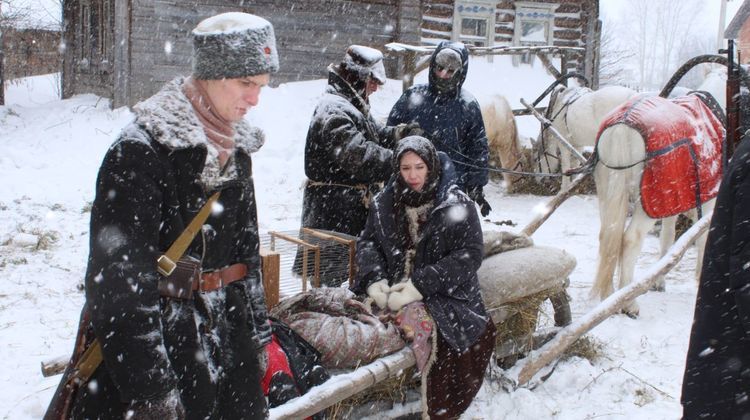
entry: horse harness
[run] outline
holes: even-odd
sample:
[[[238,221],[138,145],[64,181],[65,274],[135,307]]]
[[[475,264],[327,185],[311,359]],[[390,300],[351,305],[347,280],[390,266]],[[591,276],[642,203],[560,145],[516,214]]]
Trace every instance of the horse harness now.
[[[542,168],[541,167],[542,155],[546,161],[546,159],[550,158],[558,159],[558,157],[552,155],[547,151],[545,135],[545,132],[563,111],[564,112],[563,119],[567,127],[568,108],[579,99],[586,94],[593,92],[588,88],[578,88],[572,97],[567,100],[553,116],[551,114],[558,97],[562,90],[556,90],[552,92],[545,116],[548,122],[542,123],[540,135],[542,146],[539,152],[538,160],[539,164],[539,171],[541,172]],[[547,163],[548,169],[550,166],[549,161]],[[558,176],[562,176],[565,174],[561,174]]]

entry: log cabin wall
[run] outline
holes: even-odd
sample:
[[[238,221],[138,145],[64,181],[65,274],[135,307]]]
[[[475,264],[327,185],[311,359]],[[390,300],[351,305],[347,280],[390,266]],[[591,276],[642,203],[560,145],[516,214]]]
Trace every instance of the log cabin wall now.
[[[483,38],[472,32],[487,31],[487,44],[518,45],[517,14],[534,6],[551,7],[550,29],[554,46],[586,46],[586,53],[572,59],[568,65],[592,77],[597,73],[598,0],[517,1],[505,0],[257,0],[253,1],[201,0],[64,0],[63,5],[65,49],[63,64],[63,96],[67,97],[79,93],[92,93],[113,99],[113,106],[131,105],[153,94],[166,82],[177,76],[190,74],[191,56],[190,30],[203,18],[227,11],[245,11],[265,17],[274,25],[280,57],[280,71],[272,77],[272,85],[293,81],[325,78],[327,64],[339,62],[347,45],[360,44],[380,48],[390,42],[434,44],[444,39],[458,39],[477,44]],[[392,57],[387,57],[386,66],[389,76],[396,77],[403,66]],[[492,15],[488,25],[470,15],[475,12]],[[459,34],[454,28],[467,22],[473,25]],[[470,20],[460,20],[466,13]]]
[[[88,92],[114,99],[114,106],[131,105],[153,94],[166,82],[179,75],[189,75],[191,64],[190,30],[203,18],[226,11],[243,11],[263,16],[274,25],[280,57],[280,71],[272,77],[272,84],[326,77],[326,66],[340,61],[348,44],[360,44],[382,49],[386,43],[397,41],[415,43],[419,41],[419,0],[317,0],[273,1],[269,0],[247,1],[207,0],[198,1],[174,0],[66,0],[64,5],[66,26],[65,35],[70,45],[77,45],[67,53],[64,69],[64,95]],[[105,28],[115,41],[111,44],[101,44],[100,28]],[[385,64],[390,74],[396,74],[397,60],[389,58]],[[106,55],[96,53],[106,45],[110,45]]]
[[[61,41],[61,32],[56,30],[40,29],[17,29],[12,27],[3,29],[4,57],[4,76],[6,80],[59,72],[61,63],[60,45]]]

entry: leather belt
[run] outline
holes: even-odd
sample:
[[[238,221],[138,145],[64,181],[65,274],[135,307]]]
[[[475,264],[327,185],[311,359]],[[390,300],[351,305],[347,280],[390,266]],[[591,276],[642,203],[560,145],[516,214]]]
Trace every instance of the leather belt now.
[[[200,277],[195,279],[193,283],[193,291],[210,291],[218,289],[236,281],[243,279],[248,272],[246,264],[238,263],[229,266],[222,269],[208,272],[203,272]]]

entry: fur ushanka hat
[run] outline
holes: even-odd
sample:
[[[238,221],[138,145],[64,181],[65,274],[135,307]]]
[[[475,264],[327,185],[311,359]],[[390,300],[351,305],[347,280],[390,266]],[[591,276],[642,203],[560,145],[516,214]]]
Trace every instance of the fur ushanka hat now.
[[[364,82],[371,76],[378,84],[383,85],[386,81],[386,76],[382,53],[376,49],[360,45],[352,45],[348,47],[343,60],[340,65],[341,69],[353,75],[356,75],[355,79]]]
[[[246,13],[236,12],[230,12],[213,16],[200,22],[192,32],[193,44],[193,77],[202,80],[214,80],[240,78],[275,72],[279,69],[279,64],[273,27],[269,21],[258,16]]]

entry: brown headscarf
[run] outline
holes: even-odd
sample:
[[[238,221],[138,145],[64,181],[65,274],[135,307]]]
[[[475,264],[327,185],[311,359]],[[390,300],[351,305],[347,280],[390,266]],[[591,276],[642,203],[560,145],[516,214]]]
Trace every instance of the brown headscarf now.
[[[224,167],[229,158],[234,151],[235,145],[234,137],[235,133],[234,129],[231,123],[218,114],[205,89],[204,81],[191,78],[185,80],[183,87],[183,92],[189,100],[195,110],[199,120],[202,124],[206,135],[210,143],[215,147],[218,152],[220,167]]]

